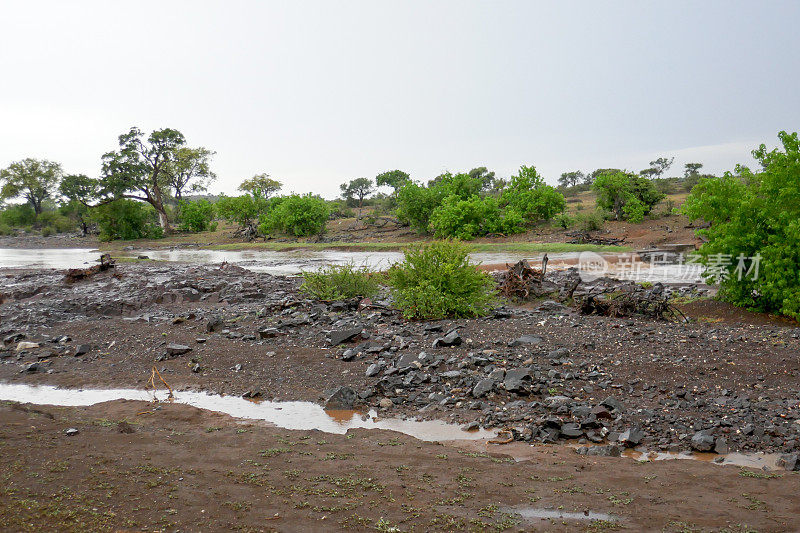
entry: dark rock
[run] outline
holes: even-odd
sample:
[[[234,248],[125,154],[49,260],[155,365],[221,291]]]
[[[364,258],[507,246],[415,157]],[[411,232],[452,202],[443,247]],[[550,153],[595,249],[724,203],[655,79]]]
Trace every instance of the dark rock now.
[[[482,397],[492,391],[495,385],[495,381],[491,379],[483,379],[478,382],[474,387],[472,391],[472,395],[476,398]]]
[[[505,389],[510,392],[517,392],[523,390],[525,386],[525,383],[530,381],[530,372],[526,369],[510,369],[505,373],[504,385]]]
[[[691,446],[693,450],[704,452],[710,451],[714,448],[715,444],[715,438],[707,432],[703,431],[697,431],[693,436],[691,440]]]
[[[352,388],[344,386],[335,390],[327,399],[324,405],[324,410],[352,410],[357,397],[357,393]]]
[[[206,331],[210,333],[220,331],[224,328],[224,320],[220,317],[216,316],[209,319],[206,324]]]
[[[577,423],[564,423],[560,428],[561,437],[569,439],[578,438],[583,435],[583,431]]]
[[[541,343],[543,339],[541,337],[533,335],[526,335],[521,336],[508,344],[510,347],[514,347],[524,345],[536,345]]]
[[[350,341],[360,334],[362,333],[362,328],[349,328],[351,329],[336,330],[329,333],[330,344],[335,346],[342,343]]]
[[[623,404],[618,400],[612,397],[609,397],[602,401],[600,405],[606,407],[614,412],[620,412],[624,411]]]
[[[588,446],[575,449],[578,454],[590,456],[615,457],[621,457],[621,449],[615,445],[603,445],[601,446]]]
[[[282,333],[276,328],[266,328],[258,331],[258,335],[260,339],[264,339],[273,338],[278,336]]]
[[[366,373],[366,377],[372,377],[378,375],[383,369],[384,365],[381,363],[373,363],[367,368]]]
[[[796,471],[800,470],[800,453],[793,453],[781,455],[777,461],[777,465],[782,468],[788,471]]]
[[[76,356],[80,356],[85,354],[91,351],[92,347],[88,344],[81,344],[77,346],[76,346],[74,355]]]
[[[173,343],[166,344],[166,351],[169,356],[178,356],[187,353],[193,349],[186,345],[177,344]]]
[[[458,331],[456,330],[452,330],[443,337],[436,338],[431,346],[436,347],[445,347],[456,346],[462,344],[463,340]]]
[[[453,379],[461,377],[462,373],[461,371],[457,370],[450,370],[452,371],[447,371],[440,374],[440,377],[444,379]]]
[[[399,358],[395,364],[395,366],[400,372],[411,369],[418,369],[422,366],[419,360],[419,356],[412,353],[408,353],[403,355]]]
[[[562,304],[552,300],[545,300],[541,305],[536,308],[536,311],[544,313],[553,314],[568,314],[570,311],[570,309]]]
[[[637,427],[633,427],[628,429],[619,435],[619,441],[627,447],[634,447],[639,445],[642,441],[644,437],[644,432]]]

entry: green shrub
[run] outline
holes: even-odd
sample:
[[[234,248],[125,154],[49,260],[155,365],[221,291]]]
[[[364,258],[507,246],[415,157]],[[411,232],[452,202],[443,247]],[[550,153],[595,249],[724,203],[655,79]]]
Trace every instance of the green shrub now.
[[[58,211],[44,211],[38,216],[37,224],[42,228],[43,234],[46,227],[48,230],[48,234],[51,235],[55,233],[67,233],[76,229],[76,222],[68,217],[63,215]]]
[[[201,199],[193,202],[182,201],[180,205],[180,229],[185,231],[200,232],[209,230],[211,224],[215,215],[215,207],[207,200]]]
[[[0,222],[0,236],[5,236],[13,234],[13,228],[7,224]]]
[[[333,218],[350,218],[355,217],[355,211],[348,207],[344,201],[336,200],[334,201],[329,201],[328,204],[330,214],[329,216]]]
[[[601,209],[596,209],[589,212],[581,212],[576,215],[576,222],[579,229],[583,231],[597,231],[603,228],[605,220],[605,214]]]
[[[745,167],[737,167],[735,174],[729,172],[722,177],[703,178],[694,188],[681,208],[681,212],[693,220],[702,219],[710,223],[710,227],[697,231],[708,241],[698,250],[706,267],[705,275],[709,281],[720,283],[720,297],[737,305],[768,312],[777,312],[800,320],[800,141],[797,133],[780,132],[779,137],[783,147],[768,151],[763,144],[752,154],[764,170],[756,173]],[[754,269],[756,256],[760,256],[757,275]]]
[[[408,183],[399,189],[397,195],[397,209],[396,214],[398,218],[402,223],[407,224],[421,233],[428,233],[430,218],[435,208],[440,205],[444,197],[445,189],[438,187],[427,187],[413,183]]]
[[[493,197],[481,198],[477,196],[473,196],[467,199],[462,199],[454,195],[445,198],[441,204],[433,210],[430,219],[430,226],[437,237],[450,237],[464,240],[468,240],[491,233],[516,233],[524,230],[521,219],[516,212],[506,213],[502,210],[497,199]]]
[[[546,221],[552,219],[555,215],[564,211],[566,207],[566,201],[563,195],[553,187],[545,184],[544,181],[533,166],[526,166],[522,165],[517,175],[513,176],[502,194],[502,202],[520,215],[526,224],[533,224],[540,221]]]
[[[158,224],[158,218],[155,210],[147,204],[127,199],[119,199],[107,204],[101,205],[93,210],[92,216],[99,226],[100,231],[99,238],[103,241],[108,241],[118,239],[126,240],[146,238],[158,239],[163,237],[163,230]]]
[[[627,220],[633,222],[640,222],[652,211],[653,207],[663,199],[665,195],[659,192],[653,182],[643,177],[621,172],[600,174],[591,187],[597,192],[597,206],[614,214],[616,220]]]
[[[36,221],[36,215],[34,210],[29,203],[24,204],[7,205],[0,213],[0,223],[13,227],[19,227],[32,226]]]
[[[426,244],[414,246],[404,251],[405,258],[403,262],[393,265],[388,273],[389,281],[396,304],[407,318],[434,319],[449,317],[475,317],[487,314],[496,302],[495,284],[489,274],[480,271],[468,260],[469,249],[461,243],[452,241],[440,241]]]
[[[41,229],[41,234],[43,237],[47,237],[52,235],[56,232],[55,231],[51,226],[46,226]]]
[[[371,297],[378,292],[379,285],[374,273],[366,267],[357,267],[352,264],[326,266],[315,272],[303,272],[304,281],[300,288],[301,292],[319,300],[328,301],[347,299],[357,297]]]
[[[304,195],[293,194],[288,196],[273,199],[269,210],[260,227],[263,234],[275,231],[281,232],[299,237],[322,233],[329,217],[328,205],[322,198],[310,194]]]
[[[238,226],[242,230],[248,230],[253,236],[256,232],[256,224],[259,219],[266,214],[270,201],[260,196],[248,195],[233,197],[222,196],[216,203],[215,208],[218,215],[223,219]]]
[[[566,213],[560,213],[553,218],[553,222],[554,226],[563,229],[568,229],[572,227],[576,224],[576,219],[572,217]]]

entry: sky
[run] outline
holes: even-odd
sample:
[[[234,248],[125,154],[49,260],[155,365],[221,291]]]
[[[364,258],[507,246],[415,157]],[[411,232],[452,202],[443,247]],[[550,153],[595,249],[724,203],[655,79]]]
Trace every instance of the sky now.
[[[676,157],[669,175],[681,175],[684,162],[702,162],[707,172],[720,173],[739,163],[754,164],[749,152],[763,142],[774,147],[780,130],[797,131],[800,123],[800,56],[797,52],[798,1],[754,0],[572,2],[436,0],[139,1],[135,2],[0,0],[0,168],[28,156],[61,162],[66,172],[99,177],[101,154],[117,148],[117,137],[134,125],[146,131],[166,127],[180,129],[190,145],[214,149],[213,169],[219,178],[210,191],[233,193],[240,181],[263,171],[284,183],[284,192],[315,192],[331,199],[339,193],[339,183],[397,168],[425,181],[447,170],[457,172],[483,165],[507,178],[522,164],[535,165],[551,184],[564,171],[609,168],[641,169],[658,156]]]

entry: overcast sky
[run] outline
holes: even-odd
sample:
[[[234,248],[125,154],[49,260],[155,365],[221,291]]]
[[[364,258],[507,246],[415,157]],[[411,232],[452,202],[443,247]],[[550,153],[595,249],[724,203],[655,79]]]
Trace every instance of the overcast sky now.
[[[774,146],[778,130],[797,131],[800,120],[799,2],[794,0],[629,2],[439,1],[244,1],[0,1],[0,167],[27,156],[61,161],[66,172],[99,176],[101,154],[116,147],[116,137],[135,124],[146,131],[167,126],[183,131],[190,145],[202,145],[217,152],[213,166],[220,179],[211,190],[233,192],[241,180],[264,171],[285,183],[284,191],[317,192],[333,198],[341,182],[395,168],[405,169],[416,179],[429,179],[445,170],[458,171],[484,165],[507,177],[521,164],[534,164],[552,184],[562,171],[615,166],[639,171],[658,155],[675,156],[675,175],[686,161],[704,162],[708,171],[720,172],[751,160],[748,152],[762,142]]]

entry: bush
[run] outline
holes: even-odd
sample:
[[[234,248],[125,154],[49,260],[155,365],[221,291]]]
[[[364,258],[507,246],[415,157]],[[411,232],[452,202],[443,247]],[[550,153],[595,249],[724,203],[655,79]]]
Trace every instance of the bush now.
[[[221,196],[215,206],[215,210],[222,219],[237,225],[242,230],[244,230],[254,236],[256,232],[256,222],[267,212],[269,205],[269,201],[260,196],[246,195],[235,197]]]
[[[316,272],[303,272],[304,281],[299,290],[314,298],[325,301],[330,301],[346,299],[357,297],[370,297],[377,293],[379,285],[374,273],[365,267],[357,267],[352,264],[327,266]]]
[[[180,205],[180,229],[187,231],[198,232],[207,231],[211,226],[215,213],[214,205],[204,198],[193,202],[182,201]]]
[[[566,201],[563,195],[553,187],[546,185],[541,177],[533,166],[522,166],[517,175],[512,176],[509,184],[502,194],[502,202],[521,216],[525,223],[531,224],[552,219],[555,215],[564,211],[566,207]]]
[[[496,302],[495,283],[488,273],[479,271],[468,259],[469,248],[459,242],[447,241],[440,241],[408,248],[404,253],[405,257],[404,262],[393,265],[388,273],[389,281],[396,304],[407,318],[434,319],[449,317],[475,317],[487,314]]]
[[[326,223],[329,217],[329,212],[327,204],[322,198],[310,194],[304,195],[292,195],[273,199],[269,210],[260,227],[263,234],[278,231],[299,237],[308,236],[324,232]]]
[[[77,226],[75,221],[66,216],[56,211],[43,211],[38,218],[37,223],[42,229],[43,236],[47,229],[47,236],[56,233],[66,233],[75,230]]]
[[[434,210],[442,201],[444,192],[443,188],[437,187],[427,187],[419,185],[415,183],[409,183],[399,189],[397,196],[397,209],[396,214],[398,218],[402,223],[407,224],[421,233],[426,233],[429,229],[430,218]]]
[[[521,218],[516,212],[504,213],[495,197],[482,198],[475,196],[465,200],[453,195],[445,198],[442,204],[435,208],[430,218],[430,226],[437,237],[452,237],[464,240],[470,240],[477,236],[482,236],[492,233],[514,233],[523,231]]]
[[[599,209],[595,209],[594,211],[588,212],[581,212],[576,217],[576,222],[579,229],[583,231],[597,231],[603,228],[605,220],[605,213]]]
[[[99,237],[101,241],[108,241],[117,239],[128,240],[146,238],[158,239],[163,237],[163,230],[158,224],[158,218],[155,210],[147,204],[127,199],[120,199],[97,207],[92,214],[100,229]]]
[[[560,213],[553,218],[553,222],[554,226],[563,229],[568,229],[572,227],[576,224],[576,219],[572,217],[565,213]]]
[[[9,205],[0,212],[0,223],[13,227],[21,227],[32,226],[36,221],[36,215],[33,208],[28,203],[22,204]]]
[[[0,222],[0,236],[5,236],[10,235],[14,232],[12,227],[4,223]]]
[[[640,222],[652,211],[653,207],[663,199],[665,195],[659,192],[651,181],[643,177],[619,172],[602,174],[597,177],[592,186],[597,192],[597,206],[614,214],[616,220],[627,220],[633,222]]]
[[[703,178],[695,187],[681,208],[681,212],[693,220],[702,219],[710,223],[710,227],[697,231],[708,241],[698,250],[707,268],[705,274],[710,281],[720,282],[720,297],[737,305],[768,312],[777,312],[800,321],[800,185],[800,141],[797,133],[779,132],[782,149],[767,150],[763,144],[752,154],[764,170],[755,174],[745,167],[737,167],[735,175],[729,172],[722,177]],[[754,260],[747,259],[760,256],[756,275]]]

